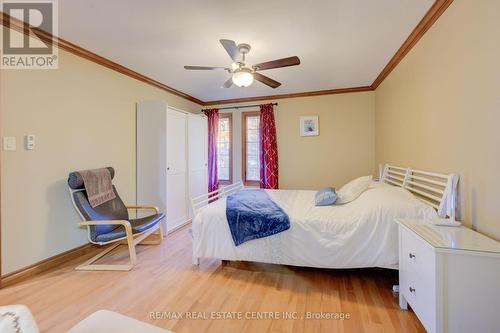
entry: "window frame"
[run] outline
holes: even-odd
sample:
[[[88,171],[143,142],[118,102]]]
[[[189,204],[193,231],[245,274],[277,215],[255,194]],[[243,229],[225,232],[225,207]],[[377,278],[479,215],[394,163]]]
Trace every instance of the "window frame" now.
[[[231,185],[233,182],[233,130],[232,113],[219,113],[219,120],[223,118],[228,118],[229,120],[229,180],[224,180],[218,179],[220,185]]]
[[[260,186],[260,181],[248,180],[246,178],[246,171],[247,149],[246,145],[247,127],[247,117],[260,116],[260,111],[250,111],[241,113],[242,123],[242,179],[245,186]],[[260,122],[259,125],[260,127]]]

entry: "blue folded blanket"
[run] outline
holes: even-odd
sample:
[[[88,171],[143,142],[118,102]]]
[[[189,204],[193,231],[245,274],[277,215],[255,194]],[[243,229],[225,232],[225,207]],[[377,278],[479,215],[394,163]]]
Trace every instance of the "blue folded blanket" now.
[[[247,241],[273,235],[286,230],[290,228],[289,216],[274,202],[264,190],[256,189],[244,189],[228,196],[226,202],[226,215],[234,243],[237,246]]]

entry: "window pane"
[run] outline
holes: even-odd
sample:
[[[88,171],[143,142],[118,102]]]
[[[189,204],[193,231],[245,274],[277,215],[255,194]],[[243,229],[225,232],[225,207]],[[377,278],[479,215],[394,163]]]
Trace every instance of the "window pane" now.
[[[259,143],[255,142],[248,142],[246,147],[247,151],[247,155],[259,155]]]
[[[219,154],[217,161],[218,168],[228,168],[230,167],[229,160],[229,156],[227,155],[221,155]]]
[[[218,154],[224,155],[228,155],[229,153],[229,142],[218,142],[217,145]]]
[[[245,135],[246,141],[245,143],[246,147],[246,181],[260,181],[260,172],[259,149],[259,139],[260,135],[259,130],[259,126],[260,116],[246,116],[246,131]]]
[[[218,179],[222,180],[229,180],[230,171],[231,165],[230,146],[231,134],[231,125],[230,118],[220,116],[218,126],[217,151]]]
[[[258,142],[259,140],[259,132],[260,131],[256,130],[247,129],[247,142]]]
[[[248,168],[247,166],[247,180],[252,181],[259,181],[260,179],[260,170],[257,168]]]
[[[219,121],[219,131],[227,131],[229,130],[228,125],[228,118],[221,118]]]
[[[247,129],[253,129],[258,130],[259,128],[259,117],[255,116],[249,116],[251,117],[247,117]]]
[[[247,155],[247,167],[250,168],[258,168],[259,166],[259,159],[257,155]]]
[[[229,168],[218,168],[218,178],[221,180],[229,180]]]

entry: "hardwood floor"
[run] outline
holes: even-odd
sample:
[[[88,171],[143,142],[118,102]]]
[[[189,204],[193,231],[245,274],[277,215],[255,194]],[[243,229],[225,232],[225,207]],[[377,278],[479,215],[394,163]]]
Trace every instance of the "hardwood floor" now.
[[[89,272],[75,271],[74,267],[86,258],[71,262],[21,283],[0,290],[0,305],[13,304],[26,304],[32,311],[42,332],[63,332],[90,314],[101,309],[109,309],[176,332],[351,332],[355,333],[390,332],[426,332],[412,311],[400,311],[396,299],[390,288],[397,280],[397,272],[388,270],[376,269],[348,270],[322,270],[253,263],[233,262],[223,265],[217,260],[202,259],[199,268],[191,265],[191,237],[186,227],[167,237],[161,246],[139,246],[138,251],[138,264],[132,272]],[[342,314],[350,318],[342,320],[305,318],[307,312],[332,316]],[[121,248],[112,257],[121,261],[126,260],[126,248]],[[203,319],[203,317],[228,316],[234,317],[241,315],[244,319]],[[167,315],[181,315],[185,317],[167,319]],[[159,312],[154,319],[151,312]],[[186,318],[188,314],[199,319]],[[265,319],[252,319],[259,316]]]

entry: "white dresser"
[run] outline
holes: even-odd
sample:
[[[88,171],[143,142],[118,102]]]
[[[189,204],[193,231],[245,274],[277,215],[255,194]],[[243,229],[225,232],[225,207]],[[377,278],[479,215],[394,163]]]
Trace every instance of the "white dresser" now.
[[[408,219],[396,220],[399,225],[399,301],[401,309],[406,309],[408,303],[429,333],[500,333],[500,243],[494,240],[465,227],[457,227],[435,226],[424,220]]]

